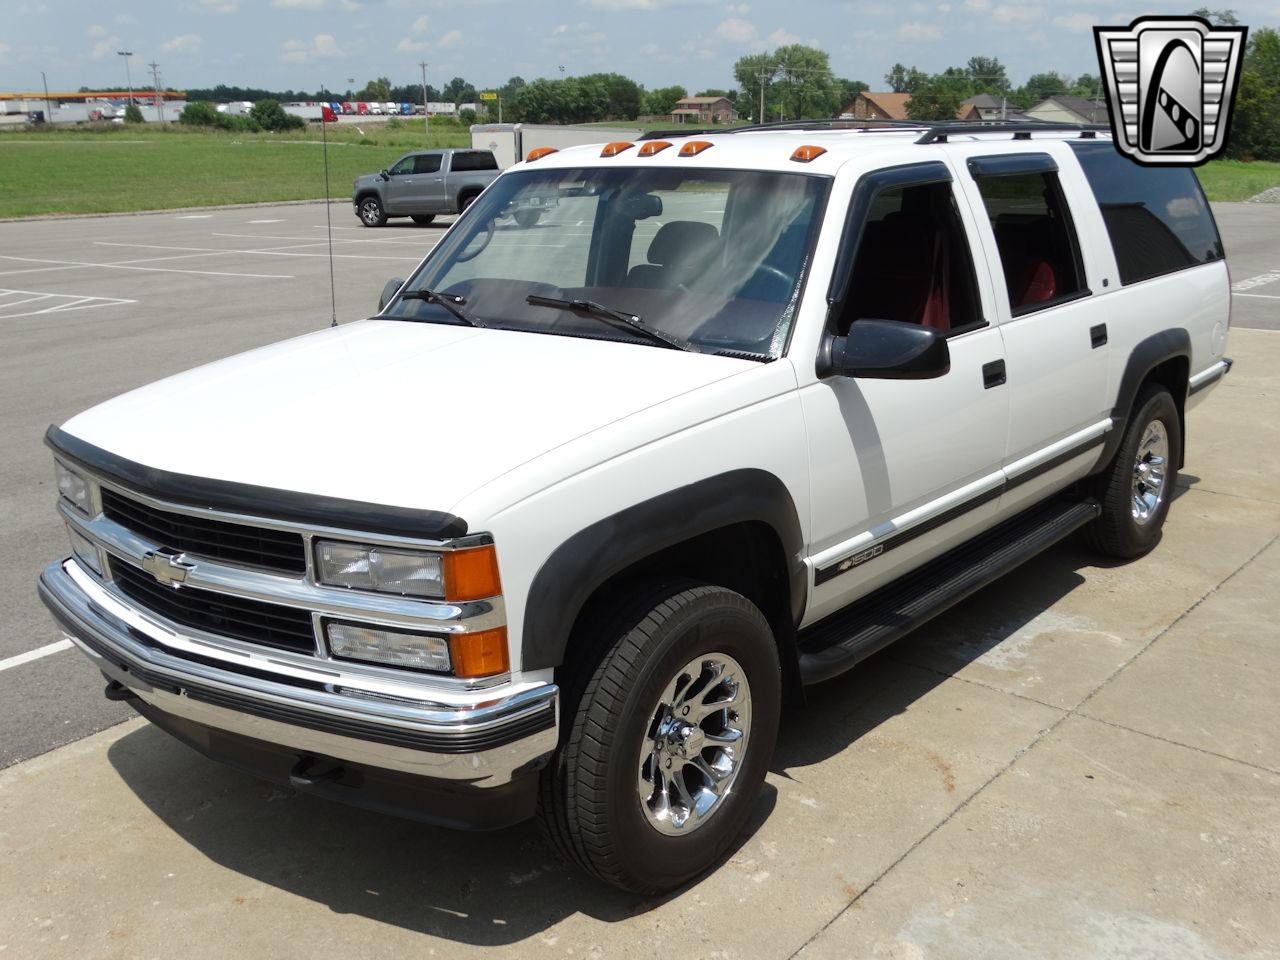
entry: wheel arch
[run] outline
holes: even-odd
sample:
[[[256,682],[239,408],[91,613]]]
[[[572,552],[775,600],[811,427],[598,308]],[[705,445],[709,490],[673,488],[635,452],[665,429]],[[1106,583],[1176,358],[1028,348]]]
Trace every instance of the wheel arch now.
[[[1178,410],[1182,436],[1181,445],[1176,453],[1178,469],[1184,465],[1186,432],[1185,411],[1190,373],[1191,351],[1191,336],[1185,328],[1171,328],[1152,335],[1139,342],[1130,353],[1119,384],[1116,401],[1112,411],[1113,427],[1108,435],[1094,472],[1101,471],[1110,463],[1119,447],[1140,390],[1146,383],[1158,383],[1169,389]]]
[[[522,664],[525,669],[559,668],[574,649],[597,639],[578,637],[574,628],[593,603],[605,602],[628,582],[654,575],[687,577],[737,590],[759,606],[773,628],[788,687],[799,683],[795,649],[795,630],[803,614],[807,593],[807,570],[803,562],[804,541],[795,504],[784,483],[774,474],[758,469],[742,469],[723,473],[665,493],[589,525],[559,546],[546,560],[531,582],[522,633]]]

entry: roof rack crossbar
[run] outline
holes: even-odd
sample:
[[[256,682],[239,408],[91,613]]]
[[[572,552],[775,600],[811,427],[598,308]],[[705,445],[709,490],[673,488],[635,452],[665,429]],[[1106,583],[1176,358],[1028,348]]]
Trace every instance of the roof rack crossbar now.
[[[1015,139],[1029,139],[1030,134],[1038,132],[1075,132],[1080,134],[1081,138],[1090,139],[1096,138],[1096,133],[1110,130],[1109,125],[1042,121],[1008,121],[992,120],[976,122],[961,122],[951,121],[932,124],[916,142],[918,144],[945,143],[950,135],[965,135],[981,133],[1013,133]]]
[[[817,118],[791,120],[724,128],[671,129],[649,131],[638,139],[645,140],[690,136],[721,135],[756,132],[794,130],[848,130],[852,132],[865,132],[883,129],[924,131],[915,143],[922,144],[947,142],[948,136],[982,133],[1013,133],[1016,139],[1027,139],[1031,133],[1078,132],[1083,139],[1094,139],[1097,133],[1110,131],[1110,125],[1030,120],[940,121],[921,121],[880,118]]]

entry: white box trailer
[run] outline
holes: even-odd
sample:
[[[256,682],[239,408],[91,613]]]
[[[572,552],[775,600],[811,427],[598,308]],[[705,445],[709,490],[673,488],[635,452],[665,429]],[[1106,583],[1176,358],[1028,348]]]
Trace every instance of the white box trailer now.
[[[472,148],[492,150],[500,168],[504,169],[522,160],[529,150],[546,146],[560,149],[565,147],[625,140],[636,141],[644,132],[639,128],[610,128],[586,126],[526,124],[474,124],[470,127]]]

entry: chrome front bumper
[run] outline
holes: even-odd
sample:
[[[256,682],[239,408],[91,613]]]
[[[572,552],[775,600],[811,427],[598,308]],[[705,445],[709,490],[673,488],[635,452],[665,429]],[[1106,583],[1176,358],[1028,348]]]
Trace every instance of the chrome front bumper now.
[[[39,578],[38,593],[62,629],[107,677],[127,689],[150,709],[140,711],[149,716],[155,711],[196,724],[287,749],[294,753],[443,781],[470,788],[498,788],[541,766],[557,745],[558,688],[552,683],[529,684],[506,695],[497,688],[470,692],[462,702],[455,693],[447,703],[406,697],[376,697],[331,684],[281,682],[252,667],[241,673],[223,661],[180,654],[112,610],[120,601],[105,591],[72,559],[49,564]]]

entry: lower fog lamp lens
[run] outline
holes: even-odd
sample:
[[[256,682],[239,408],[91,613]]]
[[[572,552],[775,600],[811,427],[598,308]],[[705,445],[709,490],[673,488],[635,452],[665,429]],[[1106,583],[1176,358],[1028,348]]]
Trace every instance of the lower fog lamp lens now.
[[[72,549],[76,558],[93,572],[101,575],[102,573],[97,547],[87,538],[72,526],[68,525],[68,530]]]
[[[444,638],[422,634],[403,632],[338,622],[326,622],[325,629],[331,654],[339,658],[383,664],[389,666],[447,673],[452,669],[448,641]]]

